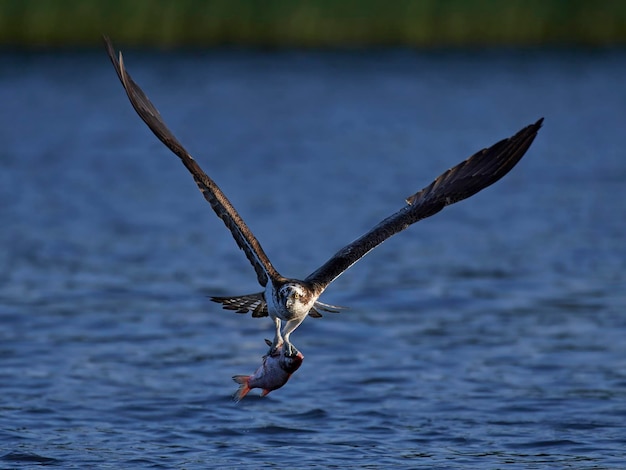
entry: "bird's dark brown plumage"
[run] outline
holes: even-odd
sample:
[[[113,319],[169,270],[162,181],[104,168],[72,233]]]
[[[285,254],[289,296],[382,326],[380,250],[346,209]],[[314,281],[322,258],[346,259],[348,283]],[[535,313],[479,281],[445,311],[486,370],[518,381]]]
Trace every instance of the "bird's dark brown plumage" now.
[[[258,281],[266,289],[262,292],[240,296],[212,297],[214,301],[222,303],[224,308],[239,313],[252,312],[253,317],[271,316],[277,323],[277,340],[279,336],[280,319],[287,322],[286,342],[290,333],[295,329],[306,315],[321,317],[320,311],[335,312],[342,308],[322,303],[316,300],[330,283],[371,250],[393,235],[407,228],[412,224],[435,214],[448,205],[466,199],[499,180],[517,164],[529,148],[542,125],[543,118],[524,128],[514,135],[480,151],[442,174],[422,190],[407,198],[406,205],[354,241],[342,248],[325,263],[303,280],[283,278],[274,268],[255,237],[215,182],[207,176],[166,126],[157,110],[126,70],[121,55],[117,58],[110,40],[105,36],[106,50],[133,107],[141,118],[161,141],[178,156],[189,171],[206,199],[230,231],[238,246],[243,250],[256,272]],[[286,287],[300,291],[299,298],[311,300],[300,312],[288,310],[276,294]],[[268,298],[271,294],[273,304],[269,309]]]
[[[233,236],[237,244],[244,252],[255,270],[259,282],[263,287],[268,283],[268,277],[279,279],[280,275],[276,272],[257,239],[248,228],[230,202],[213,180],[208,177],[164,123],[158,111],[141,89],[133,80],[124,67],[121,52],[118,60],[115,54],[112,43],[108,37],[104,36],[106,50],[111,61],[134,109],[141,118],[162,143],[180,158],[193,177],[198,187],[215,212],[223,221]]]
[[[532,143],[543,122],[542,118],[535,123],[524,128],[510,138],[501,140],[492,146],[478,152],[466,160],[445,172],[422,190],[407,198],[407,205],[382,221],[368,232],[340,250],[324,264],[304,280],[323,289],[353,264],[374,248],[393,235],[407,228],[412,224],[437,213],[446,206],[467,198],[499,180],[518,163]]]

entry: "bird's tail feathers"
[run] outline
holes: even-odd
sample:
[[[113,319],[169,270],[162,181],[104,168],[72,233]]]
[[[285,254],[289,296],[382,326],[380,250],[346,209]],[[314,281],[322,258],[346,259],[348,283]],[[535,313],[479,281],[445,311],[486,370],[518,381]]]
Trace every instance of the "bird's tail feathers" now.
[[[328,304],[318,301],[316,301],[313,306],[309,312],[309,316],[314,318],[318,318],[322,317],[320,310],[325,312],[332,313],[340,313],[340,311],[348,309],[348,307],[338,306]]]

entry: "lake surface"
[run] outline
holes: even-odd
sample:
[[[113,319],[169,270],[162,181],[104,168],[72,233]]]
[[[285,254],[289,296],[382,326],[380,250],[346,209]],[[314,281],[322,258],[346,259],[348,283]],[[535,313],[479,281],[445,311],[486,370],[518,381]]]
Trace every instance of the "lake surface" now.
[[[338,249],[405,204],[404,200],[449,167],[545,115],[544,126],[528,154],[510,174],[491,187],[392,238],[340,277],[321,299],[351,310],[305,321],[291,337],[306,359],[285,387],[260,400],[257,389],[237,405],[232,402],[232,374],[253,373],[267,349],[262,339],[272,337],[272,321],[226,312],[206,296],[258,292],[255,274],[178,159],[157,141],[133,111],[103,50],[44,54],[0,53],[0,411],[0,468],[48,465],[64,468],[537,468],[616,469],[626,463],[626,85],[625,51],[371,52],[167,52],[125,51],[125,63],[182,142],[223,189],[259,239],[276,268],[286,276],[305,277]]]

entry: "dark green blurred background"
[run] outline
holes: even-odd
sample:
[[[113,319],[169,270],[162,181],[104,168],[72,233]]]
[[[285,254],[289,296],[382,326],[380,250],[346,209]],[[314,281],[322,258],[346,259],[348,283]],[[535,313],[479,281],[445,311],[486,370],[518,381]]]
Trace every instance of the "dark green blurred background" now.
[[[26,47],[92,46],[100,43],[101,33],[109,34],[118,43],[138,45],[158,45],[164,47],[234,45],[272,47],[323,47],[384,46],[435,47],[501,45],[578,45],[601,46],[624,44],[626,40],[626,0],[589,1],[575,0],[330,0],[247,0],[0,0],[0,45]]]

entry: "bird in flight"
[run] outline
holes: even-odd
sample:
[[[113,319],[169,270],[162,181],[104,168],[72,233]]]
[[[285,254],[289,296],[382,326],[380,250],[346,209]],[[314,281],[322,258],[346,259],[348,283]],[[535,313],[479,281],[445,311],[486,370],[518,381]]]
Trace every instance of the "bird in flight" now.
[[[317,269],[302,280],[283,277],[273,266],[257,239],[216,183],[208,176],[166,126],[159,112],[126,70],[121,52],[118,57],[109,38],[105,36],[104,40],[107,53],[135,111],[160,141],[179,157],[192,176],[198,187],[217,215],[224,223],[256,272],[257,279],[263,290],[257,293],[226,297],[211,297],[213,301],[221,303],[223,308],[241,313],[251,312],[252,317],[271,317],[275,326],[275,335],[270,352],[284,346],[287,356],[297,356],[298,350],[290,343],[290,336],[307,316],[321,317],[321,312],[338,312],[342,307],[326,304],[317,299],[333,281],[370,251],[395,234],[415,223],[437,213],[447,206],[467,198],[496,182],[511,170],[522,158],[534,140],[543,122],[543,118],[523,128],[514,135],[478,152],[440,175],[429,185],[407,198],[404,206],[383,220],[366,233],[342,248]]]

